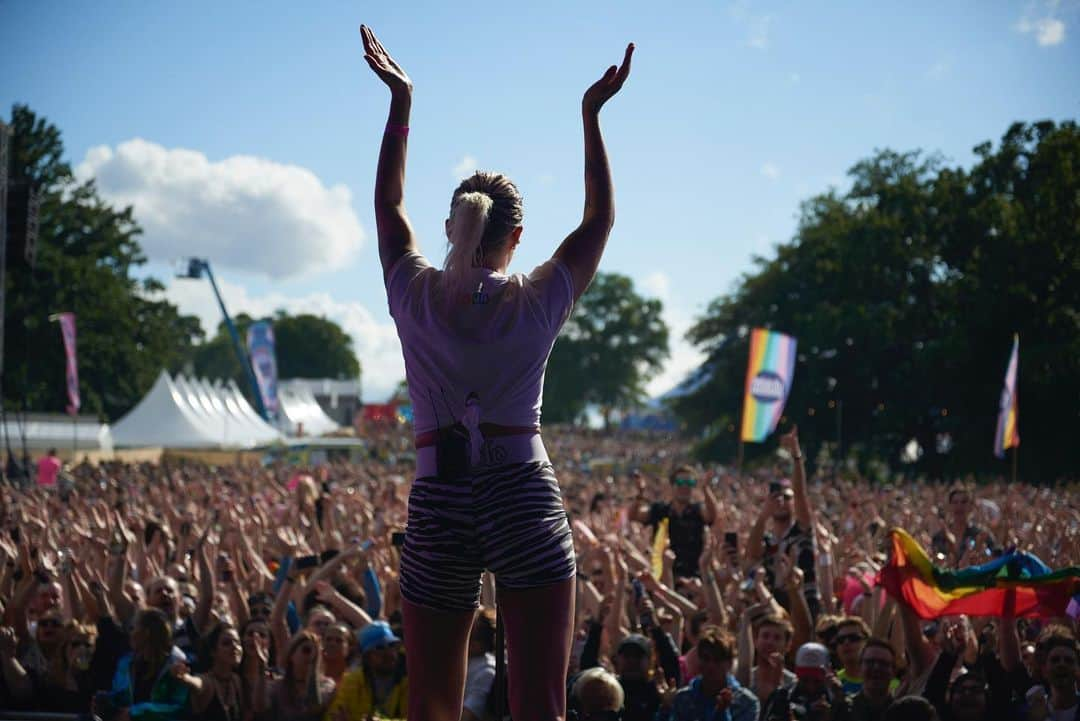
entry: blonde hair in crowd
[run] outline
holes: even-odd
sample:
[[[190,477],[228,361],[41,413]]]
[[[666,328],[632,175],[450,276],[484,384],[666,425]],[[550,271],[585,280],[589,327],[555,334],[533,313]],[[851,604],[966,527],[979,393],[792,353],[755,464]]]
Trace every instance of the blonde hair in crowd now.
[[[450,305],[470,296],[476,288],[469,287],[471,268],[483,266],[485,255],[498,249],[506,240],[508,234],[523,221],[522,196],[512,181],[502,174],[479,171],[461,182],[453,194],[447,227],[449,246],[443,269],[443,282],[444,300]]]

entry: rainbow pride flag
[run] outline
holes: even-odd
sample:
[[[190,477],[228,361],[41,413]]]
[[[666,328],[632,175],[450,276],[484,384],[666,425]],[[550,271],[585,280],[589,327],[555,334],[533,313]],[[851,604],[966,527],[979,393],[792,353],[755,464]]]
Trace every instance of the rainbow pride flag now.
[[[929,619],[947,615],[1002,616],[1010,605],[1013,616],[1046,617],[1065,616],[1071,600],[1080,589],[1080,565],[1053,571],[1034,555],[1013,550],[984,564],[956,570],[942,569],[933,565],[923,548],[903,529],[892,529],[892,555],[889,562],[879,573],[878,581],[889,594],[910,606],[920,618]]]
[[[1000,400],[1000,405],[994,444],[994,453],[999,458],[1004,458],[1006,448],[1019,446],[1020,442],[1018,431],[1017,375],[1018,367],[1018,335],[1014,333],[1014,342],[1007,369],[1003,388]]]
[[[775,429],[783,411],[792,383],[796,353],[796,339],[782,333],[757,328],[752,331],[749,358],[746,377],[740,439],[744,441],[761,442]]]

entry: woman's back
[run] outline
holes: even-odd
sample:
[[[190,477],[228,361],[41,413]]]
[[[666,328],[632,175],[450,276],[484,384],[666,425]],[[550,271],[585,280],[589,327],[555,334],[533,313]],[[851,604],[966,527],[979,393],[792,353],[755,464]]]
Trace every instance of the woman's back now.
[[[471,268],[473,293],[469,300],[447,308],[442,286],[443,272],[433,267],[420,253],[408,253],[397,262],[386,278],[389,303],[401,339],[414,414],[414,426],[418,433],[449,425],[465,415],[466,399],[471,392],[478,395],[481,421],[508,426],[539,427],[544,368],[553,343],[572,308],[574,295],[569,272],[558,260],[547,261],[528,275],[509,276],[484,268]]]

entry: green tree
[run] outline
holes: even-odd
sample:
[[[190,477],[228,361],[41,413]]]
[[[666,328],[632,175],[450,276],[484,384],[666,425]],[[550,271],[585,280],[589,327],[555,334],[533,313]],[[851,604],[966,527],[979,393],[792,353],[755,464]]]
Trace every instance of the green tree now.
[[[630,408],[644,400],[644,385],[661,370],[663,361],[669,355],[668,330],[661,317],[663,303],[656,299],[646,299],[635,292],[631,278],[617,274],[599,273],[576,306],[555,344],[547,368],[544,393],[544,419],[551,422],[579,422],[587,405],[598,405],[607,423],[611,411]]]
[[[279,377],[283,379],[298,378],[359,378],[361,370],[359,362],[352,348],[352,339],[338,324],[330,320],[309,314],[291,316],[279,309],[271,320],[274,329],[276,357]],[[193,350],[193,366],[196,374],[210,378],[233,378],[249,397],[249,382],[242,372],[230,335],[223,321],[219,324],[214,336]],[[246,343],[247,331],[255,319],[243,312],[233,318],[242,341]]]
[[[1075,470],[1076,451],[1067,431],[1080,413],[1080,210],[1080,135],[1074,123],[1012,126],[996,152],[988,142],[975,149],[980,159],[973,169],[947,168],[939,158],[884,150],[851,169],[852,189],[842,196],[829,192],[805,202],[796,235],[769,259],[760,258],[731,294],[714,300],[688,336],[708,357],[672,406],[692,426],[708,428],[700,450],[707,456],[730,458],[735,450],[750,327],[762,326],[790,332],[800,340],[795,378],[786,411],[808,443],[837,442],[861,458],[879,457],[895,463],[904,444],[915,437],[925,451],[917,469],[936,475],[1007,470],[990,452],[999,395],[1013,331],[1020,333],[1021,465],[1031,479]],[[765,448],[753,445],[749,457]]]
[[[11,263],[7,277],[4,376],[4,406],[41,411],[62,411],[67,406],[64,353],[59,327],[47,319],[54,313],[68,311],[76,313],[80,391],[83,412],[96,413],[114,419],[131,408],[149,388],[162,368],[178,370],[202,333],[196,317],[180,315],[176,307],[160,298],[161,284],[153,278],[134,279],[131,272],[146,261],[138,242],[139,229],[129,207],[118,211],[99,198],[93,181],[78,184],[63,159],[64,151],[60,131],[24,105],[13,106],[10,177],[34,182],[43,192],[40,214],[37,261],[33,270]]]

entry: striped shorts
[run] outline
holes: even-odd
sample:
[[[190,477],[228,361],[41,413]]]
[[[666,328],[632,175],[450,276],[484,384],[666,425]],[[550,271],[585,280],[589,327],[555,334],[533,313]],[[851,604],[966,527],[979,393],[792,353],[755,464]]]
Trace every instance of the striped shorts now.
[[[494,573],[498,587],[517,590],[541,587],[574,577],[576,568],[572,536],[553,467],[549,461],[532,461],[471,470],[461,478],[420,477],[414,481],[409,497],[407,530],[400,566],[400,587],[403,598],[417,605],[444,611],[466,611],[478,608],[482,573],[485,568]]]

